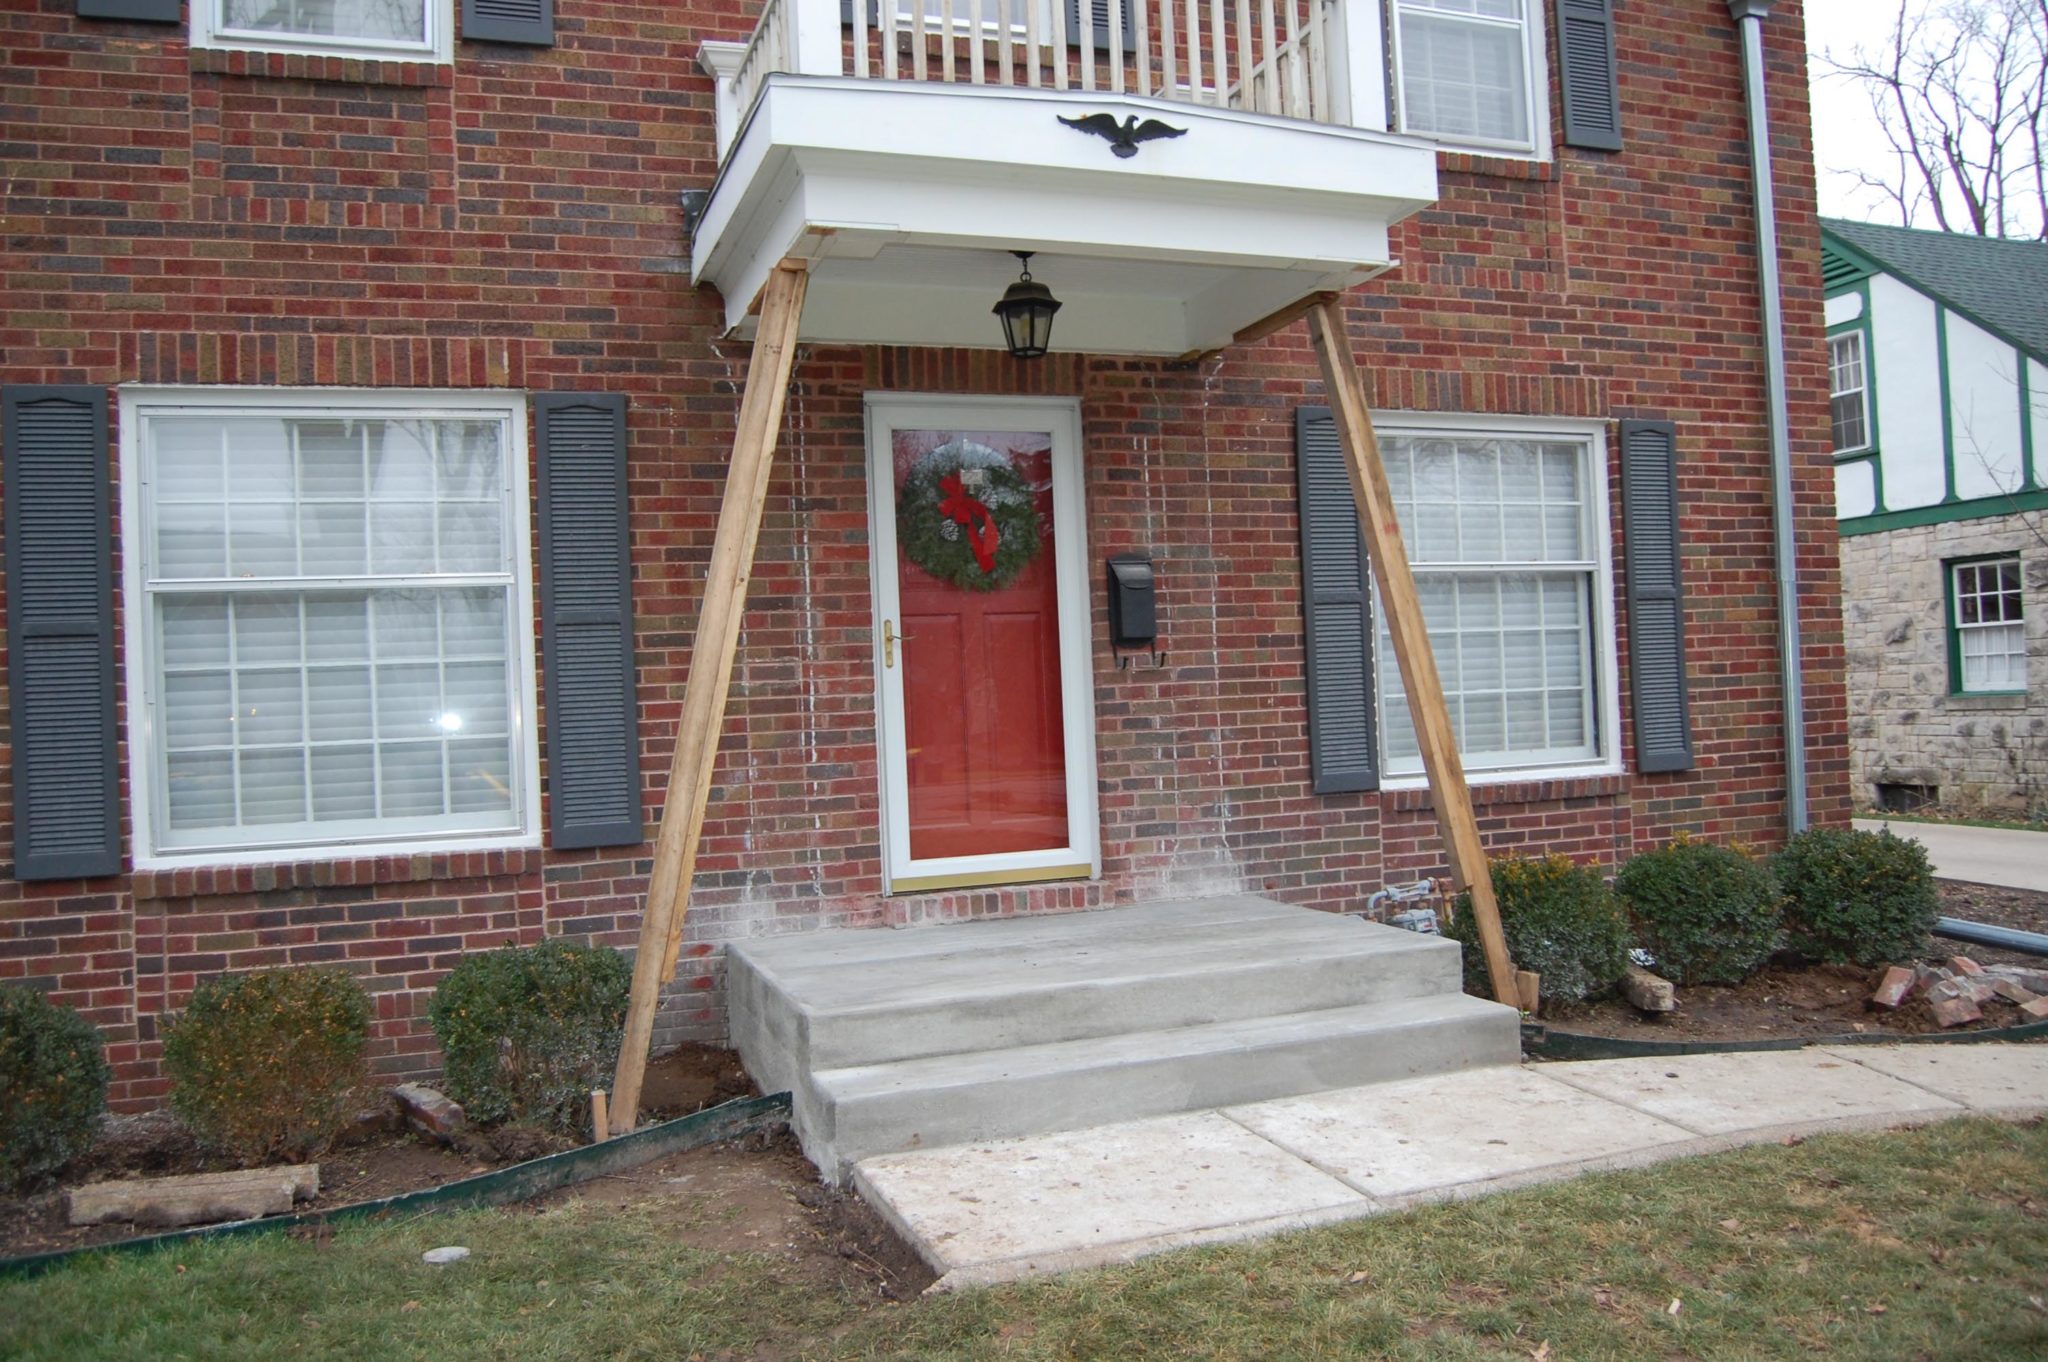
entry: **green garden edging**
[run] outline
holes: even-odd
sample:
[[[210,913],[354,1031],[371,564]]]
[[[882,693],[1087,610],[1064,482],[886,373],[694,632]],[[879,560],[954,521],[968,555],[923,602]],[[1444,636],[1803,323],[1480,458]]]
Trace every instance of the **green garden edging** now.
[[[1525,1058],[1569,1061],[1723,1053],[1794,1050],[1815,1046],[1890,1044],[1961,1044],[2048,1039],[2048,1020],[1992,1029],[1949,1034],[1896,1035],[1861,1032],[1825,1036],[1739,1041],[1667,1041],[1610,1037],[1552,1030],[1540,1023],[1526,1021],[1522,1026],[1522,1050]]]
[[[0,1279],[33,1276],[90,1255],[155,1250],[208,1239],[266,1232],[294,1226],[330,1224],[403,1212],[431,1212],[510,1203],[652,1161],[657,1158],[726,1139],[789,1117],[790,1095],[784,1093],[758,1098],[738,1099],[603,1142],[545,1156],[435,1187],[323,1210],[198,1227],[0,1260]]]

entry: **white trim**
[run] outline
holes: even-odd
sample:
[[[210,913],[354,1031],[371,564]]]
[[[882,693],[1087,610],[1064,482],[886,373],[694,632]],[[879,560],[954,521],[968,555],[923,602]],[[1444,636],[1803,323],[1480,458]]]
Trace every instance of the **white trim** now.
[[[195,49],[237,50],[374,60],[392,60],[449,65],[453,59],[453,0],[424,0],[424,40],[417,43],[227,28],[220,22],[222,0],[190,0],[190,46]]]
[[[306,860],[530,848],[541,846],[533,590],[527,394],[514,390],[464,390],[125,385],[118,388],[124,676],[135,870],[261,864]],[[232,846],[157,851],[155,821],[163,797],[159,782],[163,766],[156,749],[156,689],[148,617],[146,488],[143,475],[142,423],[148,415],[234,416],[256,411],[312,417],[328,414],[416,419],[485,413],[502,417],[507,428],[505,497],[512,521],[506,526],[512,568],[510,721],[517,783],[511,826],[502,829],[442,831],[396,838],[387,830],[356,838],[266,843],[245,837]],[[436,586],[461,586],[462,577],[434,578]],[[206,582],[180,582],[177,589],[203,590]]]
[[[880,789],[882,865],[885,891],[898,879],[1034,870],[1087,862],[1092,877],[1101,875],[1093,706],[1093,664],[1079,399],[871,392],[866,395],[873,630],[872,662],[877,700],[877,764]],[[902,668],[882,664],[882,623],[900,618],[896,561],[892,434],[900,428],[1049,429],[1052,436],[1054,526],[1069,842],[1065,848],[981,856],[913,860],[909,848]]]
[[[1407,127],[1400,17],[1401,0],[1378,0],[1387,7],[1385,21],[1389,104],[1387,127],[1402,134],[1432,141],[1442,150],[1540,162],[1552,161],[1554,152],[1551,134],[1546,32],[1544,0],[1519,0],[1523,10],[1520,25],[1524,32],[1525,117],[1529,130],[1529,140],[1519,142],[1443,135]],[[1418,7],[1416,13],[1434,13],[1450,19],[1506,27],[1507,21]],[[1371,4],[1375,0],[1351,0],[1355,4]]]
[[[1590,761],[1561,764],[1467,768],[1468,785],[1493,785],[1621,774],[1619,671],[1606,421],[1579,418],[1400,411],[1376,413],[1373,423],[1378,436],[1453,434],[1469,437],[1557,438],[1584,442],[1588,452],[1587,485],[1588,535],[1594,548],[1591,618],[1594,712],[1600,756]],[[1373,699],[1384,791],[1427,788],[1423,773],[1387,775],[1384,716],[1377,712],[1379,688],[1376,680]],[[1531,571],[1585,571],[1584,559],[1572,562],[1524,564]],[[1375,677],[1382,665],[1395,666],[1394,659],[1378,657],[1375,628]]]

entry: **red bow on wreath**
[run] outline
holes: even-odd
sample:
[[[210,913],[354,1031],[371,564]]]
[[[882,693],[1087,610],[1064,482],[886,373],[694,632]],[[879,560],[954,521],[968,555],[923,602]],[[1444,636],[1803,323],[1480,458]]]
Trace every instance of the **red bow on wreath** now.
[[[940,489],[945,495],[939,506],[940,513],[967,529],[969,546],[982,572],[991,575],[995,569],[995,557],[999,536],[993,515],[986,504],[966,492],[960,474],[956,472],[942,479]]]

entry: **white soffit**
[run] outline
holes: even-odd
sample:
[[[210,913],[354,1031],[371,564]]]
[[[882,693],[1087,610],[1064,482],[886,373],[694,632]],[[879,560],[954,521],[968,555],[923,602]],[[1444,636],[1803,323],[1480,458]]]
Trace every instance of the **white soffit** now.
[[[793,254],[815,262],[799,338],[807,342],[996,347],[1001,329],[989,311],[1018,271],[1010,250],[1034,250],[1033,273],[1065,304],[1054,329],[1056,350],[1170,356],[1222,347],[1235,332],[1309,292],[1350,287],[1389,266],[1388,226],[1435,200],[1435,152],[1430,143],[1386,134],[1111,94],[774,75],[730,151],[692,241],[694,279],[720,289],[731,330],[748,330],[747,311],[776,262]],[[1056,121],[1098,112],[1167,122],[1187,135],[1141,143],[1134,157],[1117,158],[1107,142]]]

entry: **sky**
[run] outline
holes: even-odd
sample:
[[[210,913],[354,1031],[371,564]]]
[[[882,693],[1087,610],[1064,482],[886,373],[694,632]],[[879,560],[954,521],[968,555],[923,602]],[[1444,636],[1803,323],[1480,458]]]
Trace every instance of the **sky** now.
[[[1827,173],[1832,169],[1861,168],[1876,174],[1895,173],[1895,158],[1871,110],[1864,87],[1840,78],[1824,78],[1820,55],[1830,49],[1839,58],[1847,58],[1858,43],[1875,52],[1884,50],[1899,0],[1806,0],[1806,22],[1820,208],[1823,215],[1899,226],[1898,209],[1881,194],[1858,187],[1849,177]],[[1938,226],[1930,216],[1911,225],[1926,228]],[[1916,11],[1924,0],[1913,0]]]
[[[1880,174],[1892,163],[1889,147],[1871,111],[1862,87],[1840,79],[1823,79],[1819,55],[1827,48],[1844,58],[1858,42],[1872,48],[1881,48],[1894,15],[1893,0],[1806,0],[1806,19],[1820,211],[1826,216],[1899,225],[1897,210],[1877,195],[1855,189],[1848,178],[1827,173],[1831,170],[1858,167]]]

